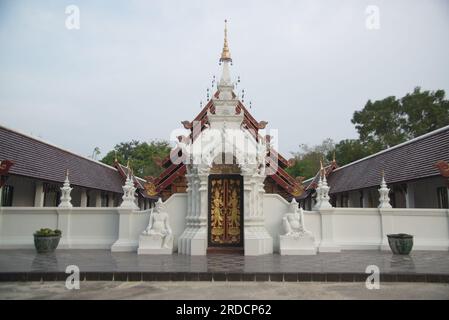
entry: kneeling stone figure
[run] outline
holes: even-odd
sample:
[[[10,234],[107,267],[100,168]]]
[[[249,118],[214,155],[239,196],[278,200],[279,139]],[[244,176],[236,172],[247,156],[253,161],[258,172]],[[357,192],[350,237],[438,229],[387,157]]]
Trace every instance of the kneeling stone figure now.
[[[155,208],[151,212],[148,227],[141,233],[139,240],[138,254],[172,254],[173,250],[173,235],[169,223],[168,215],[165,211],[165,205],[160,198],[156,203]]]
[[[304,216],[302,208],[299,208],[295,199],[293,198],[291,202],[289,212],[284,215],[282,220],[284,235],[280,235],[280,255],[314,255],[317,251],[314,237],[311,232],[306,230],[304,226]]]

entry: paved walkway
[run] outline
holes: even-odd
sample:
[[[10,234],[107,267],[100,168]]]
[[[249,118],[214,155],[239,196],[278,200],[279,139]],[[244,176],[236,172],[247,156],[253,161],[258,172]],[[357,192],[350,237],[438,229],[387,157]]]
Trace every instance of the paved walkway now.
[[[363,283],[322,283],[258,282],[127,282],[86,282],[81,282],[79,290],[67,290],[62,282],[52,282],[38,283],[32,282],[0,283],[0,299],[156,299],[185,300],[236,300],[243,299],[247,300],[306,299],[402,299],[408,300],[417,299],[449,299],[449,284],[413,283],[381,283],[379,290],[368,290]]]
[[[134,253],[113,253],[108,250],[58,250],[52,254],[38,254],[33,250],[0,250],[0,281],[64,280],[68,276],[64,273],[68,265],[75,265],[79,267],[82,275],[81,279],[92,280],[150,280],[154,281],[163,280],[181,281],[186,280],[204,280],[277,281],[366,281],[366,267],[373,264],[379,268],[382,281],[418,282],[440,282],[449,283],[449,252],[437,251],[415,251],[409,256],[400,256],[381,251],[346,251],[339,253],[320,253],[314,256],[281,256],[277,254],[253,257],[226,254],[202,256],[170,255],[138,255]]]

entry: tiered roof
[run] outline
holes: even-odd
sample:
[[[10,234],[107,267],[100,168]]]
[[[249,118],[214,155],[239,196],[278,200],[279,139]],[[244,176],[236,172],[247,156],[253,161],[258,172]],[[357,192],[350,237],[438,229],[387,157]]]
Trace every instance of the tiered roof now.
[[[280,188],[284,190],[286,194],[293,196],[299,196],[303,191],[301,184],[295,179],[288,174],[285,170],[289,165],[289,163],[282,155],[278,154],[276,150],[271,149],[269,154],[266,158],[268,165],[274,166],[273,159],[277,159],[278,168],[275,174],[269,176]],[[173,164],[169,156],[163,160],[162,165],[165,169],[159,176],[151,181],[154,185],[158,193],[162,192],[171,186],[178,178],[183,177],[186,173],[186,167],[184,163],[177,164]],[[189,138],[195,140],[201,131],[206,128],[207,118],[207,112],[209,111],[213,112],[213,103],[211,99],[192,122],[187,121],[183,121],[184,127],[191,130]],[[264,128],[267,122],[258,122],[249,112],[242,102],[239,101],[235,112],[244,112],[243,126],[249,130],[256,140],[266,138],[258,135],[258,130]],[[201,125],[201,130],[193,130],[193,125],[195,122]],[[181,150],[176,149],[172,152],[177,152]],[[213,96],[218,97],[218,92]],[[197,132],[196,136],[193,135]]]

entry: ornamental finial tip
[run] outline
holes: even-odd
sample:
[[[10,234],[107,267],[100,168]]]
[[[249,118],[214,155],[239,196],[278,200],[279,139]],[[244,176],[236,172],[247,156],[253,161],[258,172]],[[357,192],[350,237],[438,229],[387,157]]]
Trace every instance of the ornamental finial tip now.
[[[224,35],[224,43],[222,52],[220,60],[220,62],[225,61],[232,61],[228,45],[227,36],[227,19],[225,19],[224,22],[225,22]]]

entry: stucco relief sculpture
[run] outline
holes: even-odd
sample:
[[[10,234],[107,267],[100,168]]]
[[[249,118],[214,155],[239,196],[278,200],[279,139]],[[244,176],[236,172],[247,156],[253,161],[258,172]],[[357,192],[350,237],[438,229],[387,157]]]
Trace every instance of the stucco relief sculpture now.
[[[315,239],[311,232],[306,230],[304,224],[304,218],[303,209],[299,207],[295,199],[292,199],[289,209],[289,212],[285,214],[282,220],[282,226],[285,234],[280,236],[280,255],[312,255],[316,253]]]
[[[159,199],[155,207],[151,212],[148,226],[147,227],[140,236],[139,243],[138,254],[172,254],[173,250],[173,234],[170,227],[168,214],[165,211],[165,206],[161,199]]]

